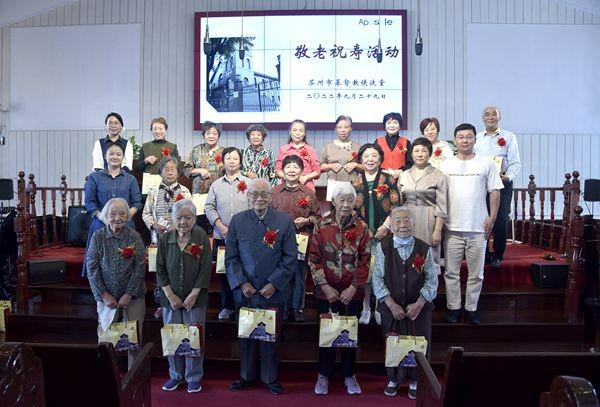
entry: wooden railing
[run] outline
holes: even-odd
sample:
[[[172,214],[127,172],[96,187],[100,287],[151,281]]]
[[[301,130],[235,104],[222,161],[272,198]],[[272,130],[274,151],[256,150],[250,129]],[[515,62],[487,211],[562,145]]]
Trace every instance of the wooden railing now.
[[[16,295],[18,309],[27,309],[28,293],[28,279],[27,264],[33,250],[63,243],[66,239],[68,216],[67,210],[69,205],[83,205],[83,188],[69,188],[66,181],[66,175],[61,176],[60,187],[38,187],[35,182],[35,176],[30,173],[27,184],[25,180],[25,173],[20,170],[17,181],[18,195],[17,213],[15,219],[15,232],[17,236],[18,253],[17,262],[18,273]],[[40,198],[41,205],[42,231],[38,229],[37,203]],[[57,215],[57,202],[59,198],[61,202],[60,215]],[[51,221],[51,230],[48,230],[48,216]],[[50,204],[51,212],[47,212]],[[60,234],[58,230],[60,224]]]
[[[513,239],[535,246],[556,250],[567,258],[571,251],[570,224],[574,216],[574,210],[579,204],[580,187],[579,172],[575,172],[565,174],[565,179],[562,187],[538,187],[535,183],[535,176],[530,174],[528,186],[524,188],[513,188],[513,217],[515,224]],[[562,220],[556,219],[556,205],[557,199],[562,193],[563,200]],[[535,208],[539,206],[539,212]]]

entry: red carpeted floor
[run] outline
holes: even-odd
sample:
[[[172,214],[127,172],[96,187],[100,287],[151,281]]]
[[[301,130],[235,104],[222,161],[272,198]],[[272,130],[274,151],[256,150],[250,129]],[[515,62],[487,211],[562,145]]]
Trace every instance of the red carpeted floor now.
[[[220,377],[210,378],[210,371],[207,375],[202,381],[202,391],[194,394],[188,394],[185,385],[181,385],[178,389],[172,392],[166,392],[161,389],[163,383],[168,377],[153,376],[152,381],[152,406],[178,406],[195,404],[208,406],[225,407],[239,406],[248,404],[257,406],[276,405],[282,405],[286,407],[301,407],[325,405],[338,407],[351,406],[389,406],[402,407],[415,406],[416,402],[408,398],[406,385],[402,386],[396,398],[383,395],[383,390],[388,381],[383,376],[357,375],[363,393],[359,395],[348,395],[342,378],[337,378],[333,380],[327,396],[319,396],[314,394],[314,386],[316,379],[316,372],[314,376],[304,372],[281,372],[280,379],[284,389],[284,393],[278,396],[273,396],[261,383],[239,392],[230,392],[229,387],[230,383],[237,377],[232,373],[232,378]]]

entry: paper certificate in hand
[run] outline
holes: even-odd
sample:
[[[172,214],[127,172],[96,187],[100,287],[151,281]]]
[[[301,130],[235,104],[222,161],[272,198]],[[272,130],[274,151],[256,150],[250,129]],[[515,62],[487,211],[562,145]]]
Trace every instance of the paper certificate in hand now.
[[[159,175],[147,173],[143,173],[142,184],[142,193],[143,195],[147,195],[151,189],[158,189],[162,181],[162,177]]]
[[[199,194],[197,193],[192,195],[191,199],[193,203],[196,207],[197,213],[197,215],[204,215],[205,213],[205,204],[207,197],[208,194]]]
[[[225,263],[225,255],[226,247],[222,246],[218,248],[217,253],[216,270],[214,271],[218,274],[226,274]]]
[[[302,259],[303,261],[305,255],[306,255],[308,247],[309,235],[308,235],[304,233],[300,233],[296,234],[296,242],[297,240],[299,259],[301,254],[302,255]]]

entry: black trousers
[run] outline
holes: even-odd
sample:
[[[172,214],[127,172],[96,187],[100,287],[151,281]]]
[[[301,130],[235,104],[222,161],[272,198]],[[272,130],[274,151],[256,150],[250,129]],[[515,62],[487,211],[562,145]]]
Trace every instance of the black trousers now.
[[[493,233],[494,237],[493,242],[493,249],[494,251],[491,255],[492,258],[496,258],[502,261],[506,246],[508,223],[508,219],[510,212],[513,195],[513,182],[511,182],[504,184],[504,188],[500,190],[500,204],[496,220],[493,227]],[[489,194],[487,200],[489,211]],[[489,254],[485,257],[490,257]]]
[[[221,305],[221,309],[228,309],[232,310],[235,309],[234,305],[233,294],[229,284],[228,279],[226,274],[219,274],[220,285],[221,291],[220,295]],[[216,262],[217,256],[217,252],[218,248],[225,245],[225,239],[213,239],[212,256],[213,262]]]
[[[317,310],[318,314],[327,313],[331,310],[333,313],[337,312],[341,315],[348,316],[360,316],[363,306],[363,299],[352,301],[346,306],[340,301],[332,303],[325,300],[317,299]],[[335,369],[336,353],[336,348],[326,348],[320,347],[319,351],[318,372],[322,375],[328,378],[332,377]],[[342,372],[345,378],[355,375],[356,353],[356,348],[341,348],[341,362]]]
[[[268,342],[251,339],[239,338],[240,354],[240,374],[241,378],[247,381],[251,381],[258,380],[259,376],[261,381],[266,384],[277,382],[278,372],[277,343],[281,340],[281,336],[274,342]],[[269,304],[267,308],[275,308],[278,310],[277,315],[277,325],[279,336],[281,332],[283,311],[284,307],[283,303]],[[236,304],[238,311],[243,304]]]

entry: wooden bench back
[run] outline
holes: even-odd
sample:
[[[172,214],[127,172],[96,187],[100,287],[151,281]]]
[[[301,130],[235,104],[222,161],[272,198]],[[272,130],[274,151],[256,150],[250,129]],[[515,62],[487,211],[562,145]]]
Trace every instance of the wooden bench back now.
[[[557,376],[563,375],[583,377],[589,381],[596,389],[600,388],[600,353],[548,353],[544,352],[494,353],[465,352],[460,348],[449,348],[448,363],[446,367],[446,377],[442,390],[443,406],[534,406],[538,404],[540,394],[548,389],[553,379]]]
[[[44,388],[44,380],[42,364],[39,358],[35,356],[31,349],[28,345],[21,343],[6,343],[0,345],[0,406],[23,407],[45,407]]]

